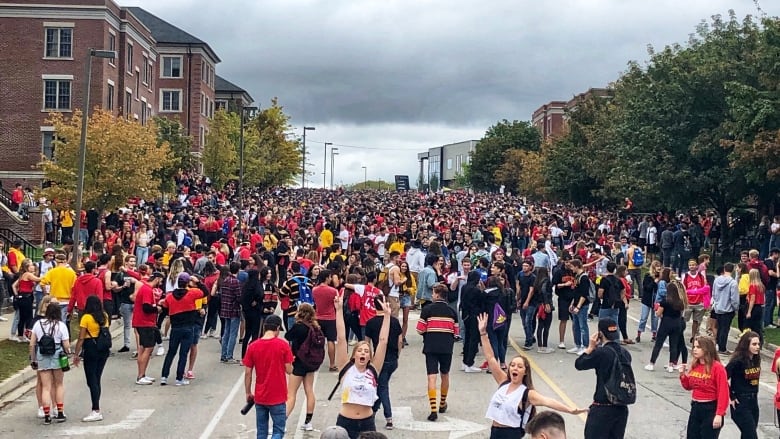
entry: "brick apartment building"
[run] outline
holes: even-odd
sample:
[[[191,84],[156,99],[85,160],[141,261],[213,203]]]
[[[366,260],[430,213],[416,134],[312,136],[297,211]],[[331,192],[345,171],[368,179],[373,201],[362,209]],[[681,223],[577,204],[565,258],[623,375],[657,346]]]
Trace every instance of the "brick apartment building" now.
[[[573,110],[577,107],[578,103],[593,96],[600,97],[607,97],[611,96],[611,92],[607,89],[603,88],[591,88],[585,92],[578,94],[568,101],[552,101],[539,107],[532,115],[532,124],[538,128],[542,136],[542,142],[548,142],[558,136],[566,133],[567,125],[567,113]]]
[[[35,184],[43,180],[43,174],[36,166],[43,156],[52,158],[54,131],[45,122],[50,111],[69,113],[84,108],[83,85],[89,48],[117,51],[116,60],[93,58],[89,108],[100,107],[144,124],[153,116],[158,115],[178,120],[193,139],[193,155],[200,155],[217,100],[216,66],[221,60],[207,43],[140,8],[119,6],[111,0],[16,0],[12,3],[0,3],[0,156],[0,179],[6,189],[16,182]],[[251,98],[244,90],[227,82],[240,105],[249,105]]]

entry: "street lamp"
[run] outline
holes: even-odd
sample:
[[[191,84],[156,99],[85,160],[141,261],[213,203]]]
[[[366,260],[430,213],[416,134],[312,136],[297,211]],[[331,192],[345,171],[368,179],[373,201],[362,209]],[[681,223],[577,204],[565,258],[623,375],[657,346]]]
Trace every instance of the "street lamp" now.
[[[239,215],[239,229],[242,236],[243,236],[243,231],[242,224],[244,205],[243,189],[244,185],[245,154],[244,133],[245,122],[247,117],[251,118],[257,110],[257,107],[251,106],[241,107],[240,143],[240,155],[239,159],[240,161],[238,194],[240,210]]]
[[[105,59],[115,59],[117,54],[116,51],[104,50],[98,50],[92,48],[88,49],[84,85],[84,93],[82,123],[79,150],[79,166],[76,193],[76,213],[77,217],[74,219],[73,232],[73,247],[71,263],[74,270],[78,270],[78,265],[80,261],[79,238],[85,173],[86,151],[86,139],[89,115],[92,62],[93,57]]]
[[[324,145],[324,154],[323,175],[323,189],[326,189],[326,179],[327,159],[327,149],[329,145],[333,145],[333,143],[329,142],[325,142]]]
[[[367,168],[366,166],[362,166],[362,168],[364,171],[364,190],[367,189]]]
[[[306,170],[305,172],[306,166],[306,130],[313,130],[317,129],[315,127],[311,127],[303,126],[303,143],[302,166],[302,178],[301,182],[302,188],[305,188]]]
[[[334,155],[339,155],[338,151],[340,150],[336,147],[332,147],[331,150],[331,170],[330,189],[333,190],[334,188]]]

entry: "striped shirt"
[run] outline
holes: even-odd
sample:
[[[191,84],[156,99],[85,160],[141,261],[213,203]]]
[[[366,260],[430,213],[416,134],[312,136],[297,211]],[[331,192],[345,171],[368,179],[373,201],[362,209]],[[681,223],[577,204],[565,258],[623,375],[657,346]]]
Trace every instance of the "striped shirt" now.
[[[440,354],[453,354],[454,337],[459,335],[459,329],[457,315],[455,311],[444,301],[436,301],[422,309],[416,328],[418,333],[422,335],[424,342],[423,353]]]

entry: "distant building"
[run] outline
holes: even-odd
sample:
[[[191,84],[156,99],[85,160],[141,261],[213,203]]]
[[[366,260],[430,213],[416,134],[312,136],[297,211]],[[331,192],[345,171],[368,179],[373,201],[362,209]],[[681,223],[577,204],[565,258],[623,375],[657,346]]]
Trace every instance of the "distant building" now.
[[[548,142],[555,138],[565,134],[567,131],[568,122],[567,113],[573,110],[577,107],[578,103],[593,96],[600,97],[607,97],[611,96],[611,90],[604,88],[591,88],[585,92],[578,94],[568,101],[552,101],[539,107],[532,115],[532,124],[539,129],[543,142]]]
[[[215,96],[216,108],[218,110],[222,109],[231,112],[239,112],[243,108],[252,105],[253,99],[246,90],[217,75],[216,80]]]
[[[433,177],[439,180],[439,187],[452,187],[457,177],[463,174],[463,166],[470,163],[470,156],[475,150],[478,140],[469,140],[467,141],[459,142],[431,148],[426,152],[418,153],[418,159],[420,166],[420,171],[424,184],[428,185]],[[426,170],[425,164],[426,160],[428,165]]]

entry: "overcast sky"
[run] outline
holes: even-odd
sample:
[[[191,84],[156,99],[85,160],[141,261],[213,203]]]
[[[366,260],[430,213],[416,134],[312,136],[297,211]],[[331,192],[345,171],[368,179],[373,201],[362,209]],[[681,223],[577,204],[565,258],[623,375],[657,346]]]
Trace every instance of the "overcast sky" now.
[[[656,47],[685,42],[701,20],[734,9],[738,17],[758,13],[752,0],[547,0],[282,0],[273,1],[219,0],[117,0],[124,6],[137,5],[209,43],[223,61],[217,67],[218,74],[248,90],[261,108],[277,95],[300,135],[302,125],[317,127],[307,133],[308,161],[316,175],[309,178],[312,186],[322,186],[323,142],[333,142],[340,150],[335,163],[335,183],[362,182],[366,165],[369,180],[380,178],[391,182],[394,174],[408,174],[413,185],[420,170],[416,154],[435,146],[482,137],[486,129],[500,119],[530,120],[533,110],[552,100],[567,100],[591,87],[603,87],[617,79],[629,60],[646,61],[648,44]],[[780,15],[780,1],[760,0],[763,10],[770,16]],[[328,153],[328,185],[330,178],[330,157]]]

